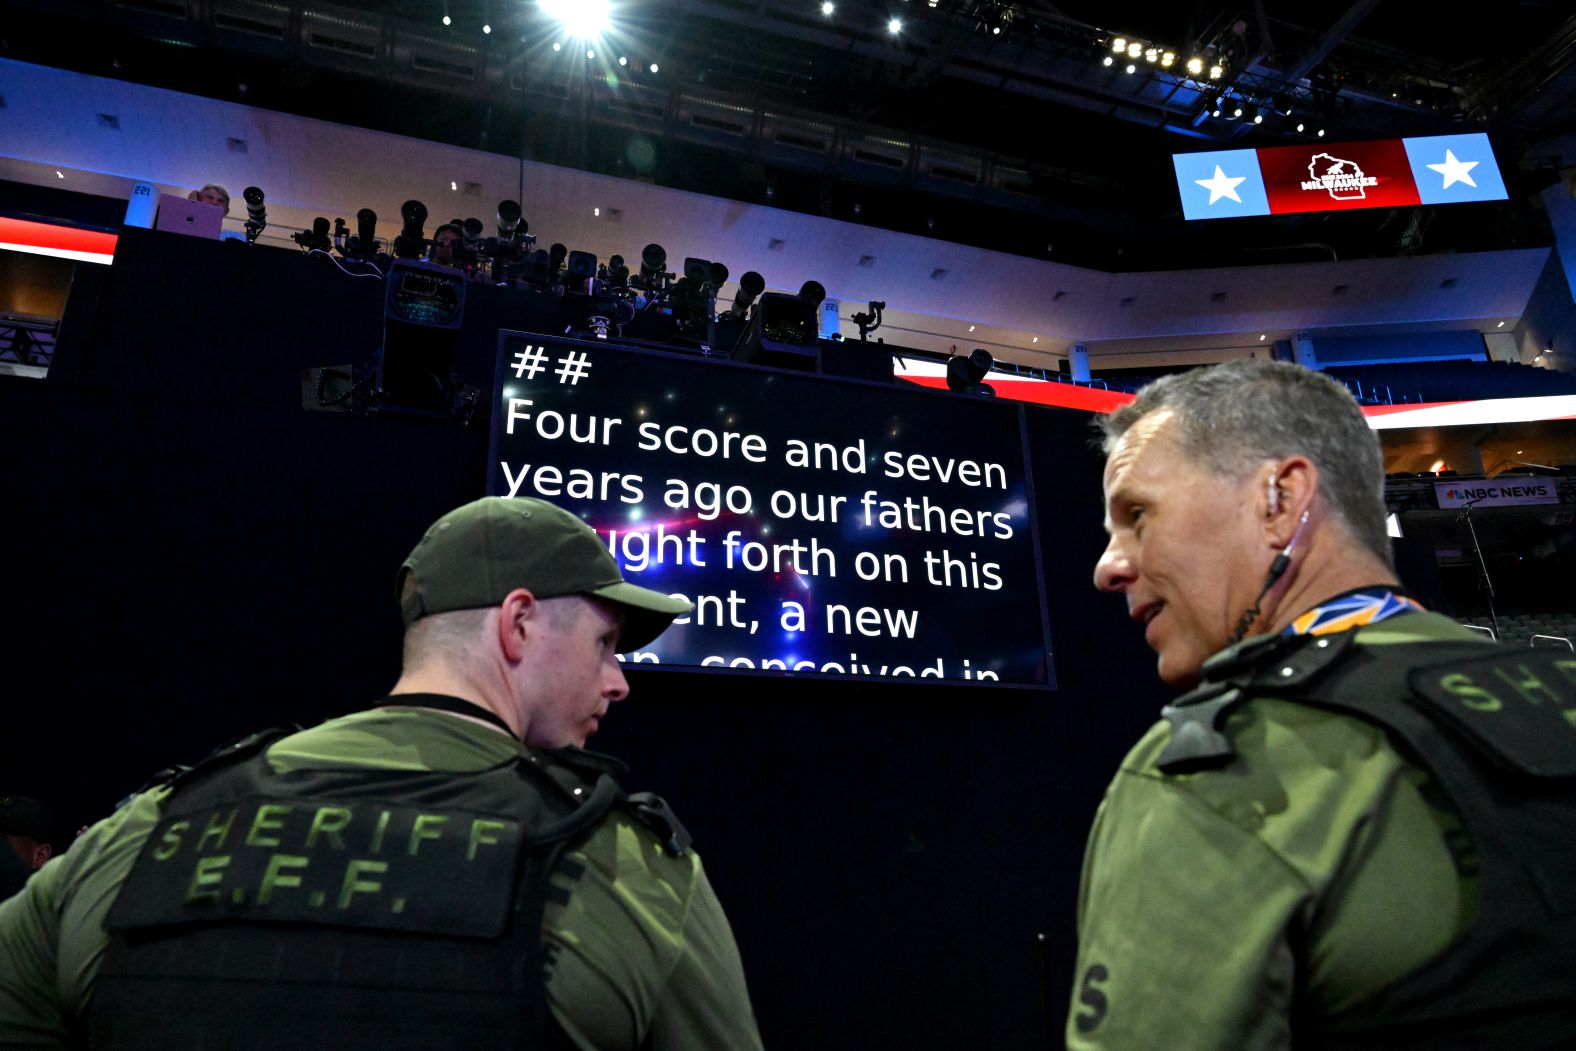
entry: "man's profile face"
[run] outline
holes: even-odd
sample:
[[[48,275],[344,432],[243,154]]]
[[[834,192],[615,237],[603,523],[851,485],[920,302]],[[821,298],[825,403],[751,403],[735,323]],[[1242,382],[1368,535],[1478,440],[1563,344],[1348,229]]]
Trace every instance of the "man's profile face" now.
[[[1196,681],[1203,661],[1226,646],[1237,621],[1254,600],[1274,553],[1266,553],[1251,481],[1221,479],[1182,450],[1175,439],[1177,423],[1171,410],[1163,409],[1144,416],[1121,437],[1106,463],[1104,483],[1109,544],[1094,569],[1097,589],[1125,594],[1130,616],[1144,625],[1145,641],[1158,654],[1157,670],[1163,682],[1185,687]]]
[[[540,600],[532,620],[532,654],[522,673],[527,676],[529,723],[525,743],[541,747],[584,746],[587,739],[597,731],[611,704],[623,699],[629,690],[616,654],[623,617],[616,606],[585,596],[573,595]]]

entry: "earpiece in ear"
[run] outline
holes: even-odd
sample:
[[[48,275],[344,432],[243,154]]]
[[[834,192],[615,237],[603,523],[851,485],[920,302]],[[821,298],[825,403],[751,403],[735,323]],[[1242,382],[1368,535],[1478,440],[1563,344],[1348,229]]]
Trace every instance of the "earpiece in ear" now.
[[[1279,508],[1279,499],[1278,490],[1275,477],[1273,475],[1268,479],[1267,491],[1267,495],[1269,507],[1269,513],[1272,517],[1278,514]]]

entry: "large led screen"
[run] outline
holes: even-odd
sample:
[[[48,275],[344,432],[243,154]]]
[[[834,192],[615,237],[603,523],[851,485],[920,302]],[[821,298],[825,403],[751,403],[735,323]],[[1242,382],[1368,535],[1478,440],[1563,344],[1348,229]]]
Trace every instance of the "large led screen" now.
[[[698,607],[652,644],[623,658],[643,666],[1046,687],[1055,685],[1020,406],[970,397],[846,380],[596,343],[505,333],[501,338],[493,413],[490,494],[549,498],[594,526],[633,583],[689,598]]]
[[[1321,140],[1290,146],[1173,154],[1173,162],[1185,218],[1192,220],[1505,200],[1507,192],[1488,136],[1482,132],[1359,142],[1327,143]]]

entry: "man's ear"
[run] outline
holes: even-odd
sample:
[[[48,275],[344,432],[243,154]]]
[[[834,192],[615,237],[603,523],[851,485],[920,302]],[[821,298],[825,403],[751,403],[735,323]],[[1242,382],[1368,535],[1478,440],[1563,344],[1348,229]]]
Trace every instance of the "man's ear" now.
[[[1272,463],[1263,472],[1258,500],[1266,545],[1277,550],[1285,549],[1303,520],[1303,515],[1311,509],[1318,491],[1319,472],[1316,464],[1303,455],[1294,455]]]
[[[509,661],[516,662],[524,658],[526,640],[536,626],[536,618],[540,616],[540,604],[528,589],[516,588],[507,594],[497,608],[498,615],[496,625],[498,644]]]
[[[36,843],[32,849],[28,860],[31,868],[35,871],[43,866],[52,856],[52,846],[48,843]]]

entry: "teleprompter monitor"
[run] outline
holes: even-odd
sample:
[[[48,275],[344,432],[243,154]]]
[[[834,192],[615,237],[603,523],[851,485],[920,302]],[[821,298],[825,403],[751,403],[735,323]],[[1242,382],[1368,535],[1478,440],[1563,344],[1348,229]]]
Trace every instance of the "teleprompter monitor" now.
[[[591,523],[633,583],[689,598],[697,607],[648,647],[621,656],[639,666],[779,675],[851,677],[1046,688],[1055,682],[1021,405],[580,340],[501,333],[492,415],[489,494],[545,498]]]

